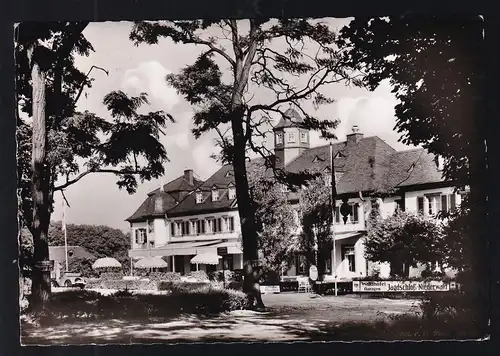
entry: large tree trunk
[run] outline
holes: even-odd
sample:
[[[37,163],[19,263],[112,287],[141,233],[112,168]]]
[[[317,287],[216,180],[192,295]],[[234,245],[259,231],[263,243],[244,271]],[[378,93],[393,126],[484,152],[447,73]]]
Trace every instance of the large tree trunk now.
[[[33,110],[32,162],[32,176],[31,181],[32,185],[33,217],[32,227],[34,247],[34,261],[32,281],[32,307],[35,309],[41,309],[45,307],[50,297],[51,290],[50,271],[48,267],[49,258],[48,243],[48,232],[50,219],[49,186],[49,180],[48,169],[46,159],[46,144],[47,140],[46,129],[46,97],[45,74],[38,63],[34,61],[32,66]]]
[[[262,308],[264,307],[261,297],[259,284],[260,274],[258,258],[257,226],[256,222],[254,207],[250,194],[246,166],[246,144],[242,125],[243,111],[242,107],[232,112],[232,127],[234,142],[234,150],[233,165],[239,213],[241,224],[243,255],[243,272],[244,276],[243,285],[243,290],[248,296],[252,306],[256,300],[257,307]]]

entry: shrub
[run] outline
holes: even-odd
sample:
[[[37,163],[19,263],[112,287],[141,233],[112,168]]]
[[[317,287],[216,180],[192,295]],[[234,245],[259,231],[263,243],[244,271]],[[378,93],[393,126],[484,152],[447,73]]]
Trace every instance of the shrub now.
[[[124,280],[123,278],[117,279],[107,279],[93,278],[87,280],[86,289],[115,289],[122,290],[120,289],[141,290],[157,290],[157,282],[155,281],[143,279],[139,280]]]
[[[261,284],[264,285],[279,285],[280,281],[280,277],[278,273],[274,271],[270,270],[268,270],[264,272],[261,278]]]
[[[135,319],[144,320],[151,317],[171,317],[182,313],[197,314],[215,314],[232,310],[243,309],[248,306],[248,300],[244,293],[238,291],[215,288],[207,284],[192,290],[163,295],[139,295],[133,294],[128,291],[120,291],[112,295],[102,295],[96,292],[81,290],[62,292],[54,294],[49,302],[44,324],[49,324],[64,320],[104,320],[112,318]]]
[[[189,274],[189,275],[194,278],[198,281],[206,281],[210,279],[205,271],[194,271]]]
[[[160,281],[158,284],[158,291],[169,291],[173,293],[183,293],[197,290],[200,288],[210,286],[210,283],[204,282],[191,282],[171,281]]]

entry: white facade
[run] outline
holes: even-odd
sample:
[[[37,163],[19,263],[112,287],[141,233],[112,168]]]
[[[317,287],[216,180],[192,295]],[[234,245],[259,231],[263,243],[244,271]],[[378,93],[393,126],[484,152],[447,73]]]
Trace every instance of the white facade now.
[[[221,256],[219,264],[212,267],[201,264],[195,267],[203,271],[229,269],[242,269],[242,253],[239,238],[241,229],[238,210],[227,211],[185,216],[157,218],[144,222],[131,222],[131,249],[128,255],[134,259],[151,256],[164,258],[169,265],[168,270],[187,274],[193,270],[190,261],[195,255],[208,252],[216,255],[219,248],[227,248],[227,255]]]

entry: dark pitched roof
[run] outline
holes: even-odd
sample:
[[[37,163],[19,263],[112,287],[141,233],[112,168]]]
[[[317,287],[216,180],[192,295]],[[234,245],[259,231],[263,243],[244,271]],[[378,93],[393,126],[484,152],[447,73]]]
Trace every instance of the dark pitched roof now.
[[[186,191],[190,191],[196,187],[197,187],[202,184],[203,184],[203,181],[193,177],[193,182],[192,186],[184,177],[185,176],[181,176],[169,182],[163,186],[163,190],[170,193],[177,192]],[[152,195],[159,192],[161,190],[158,188],[147,194]]]
[[[442,174],[438,169],[433,155],[422,149],[403,151],[398,152],[378,137],[374,136],[351,141],[338,142],[332,145],[335,158],[334,162],[337,180],[337,190],[339,194],[366,192],[393,188],[432,183],[443,182]],[[188,194],[176,205],[173,198],[169,204],[165,203],[165,210],[169,216],[189,215],[234,209],[236,205],[236,199],[228,199],[227,188],[230,183],[234,183],[233,165],[225,165],[197,187],[192,189],[191,192],[199,189],[203,195],[203,203],[196,203],[196,194]],[[330,170],[330,145],[326,145],[307,149],[288,164],[286,169],[294,173]],[[260,158],[247,162],[247,168],[249,172],[255,168],[264,166],[264,160]],[[220,189],[218,201],[211,201],[211,191],[214,186]],[[148,202],[149,197],[143,204],[145,212],[154,209],[154,202]],[[288,197],[292,200],[298,198],[298,193],[290,192]],[[272,169],[267,169],[265,175],[272,175]],[[173,193],[163,193],[168,196]]]
[[[423,149],[416,149],[414,150],[402,151],[394,153],[391,157],[390,169],[387,170],[386,179],[387,185],[394,187],[400,187],[416,185],[443,181],[442,172],[438,170],[435,161],[435,155],[432,154]]]
[[[68,246],[68,260],[79,258],[93,259],[96,257],[93,255],[84,248],[80,246]],[[65,246],[49,246],[49,259],[56,261],[65,261]]]
[[[128,218],[125,220],[131,222],[136,221],[140,221],[149,218],[164,216],[166,212],[170,210],[176,206],[178,202],[170,193],[157,191],[158,192],[148,196],[137,210]],[[157,210],[156,201],[161,199],[161,210]]]
[[[291,108],[289,108],[284,114],[278,123],[274,128],[274,130],[287,127],[295,127],[304,122],[303,118],[301,116],[295,109]]]
[[[234,182],[234,174],[227,174],[233,172],[233,166],[228,164],[222,167],[209,178],[199,187],[194,191],[201,190],[203,199],[201,203],[196,203],[196,194],[191,194],[187,197],[168,213],[169,216],[175,216],[188,213],[193,214],[200,212],[211,212],[235,208],[236,199],[229,199],[227,189],[229,184]],[[264,161],[262,158],[257,158],[247,163],[247,170],[250,171],[259,166],[263,165]],[[217,201],[212,201],[211,196],[212,187],[217,187],[219,190],[219,196]]]

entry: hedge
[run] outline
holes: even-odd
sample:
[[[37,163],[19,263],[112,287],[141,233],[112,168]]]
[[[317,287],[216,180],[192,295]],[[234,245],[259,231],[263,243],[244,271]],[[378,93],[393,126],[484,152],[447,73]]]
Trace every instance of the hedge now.
[[[142,290],[156,290],[158,282],[153,280],[135,280],[113,279],[89,278],[91,279],[87,279],[86,288],[89,289],[119,289]]]
[[[248,299],[244,293],[237,291],[214,288],[209,285],[190,291],[179,291],[175,293],[164,295],[137,295],[125,292],[121,292],[106,296],[93,291],[79,290],[67,291],[53,294],[48,303],[46,310],[50,315],[45,315],[41,322],[46,325],[55,324],[60,321],[90,320],[125,319],[138,319],[145,320],[151,317],[172,317],[183,313],[194,314],[216,314],[227,311],[244,309],[249,306]]]
[[[158,284],[158,291],[171,291],[172,293],[176,293],[191,292],[199,290],[208,286],[214,286],[208,282],[192,282],[170,281],[160,281]]]

